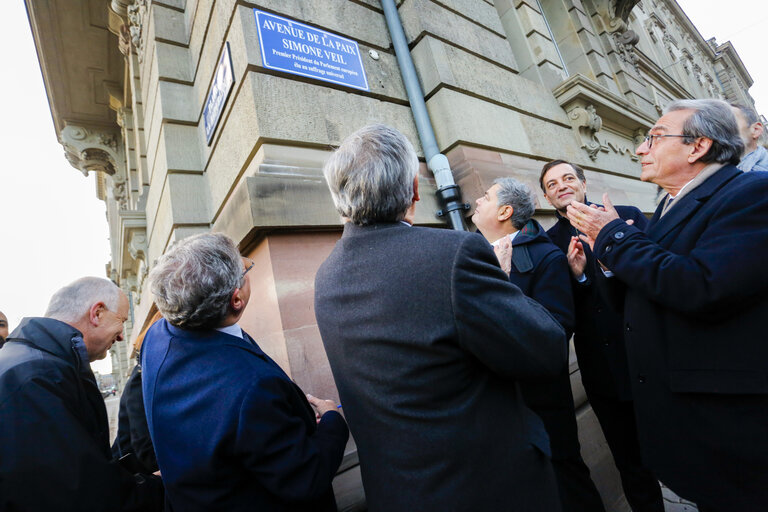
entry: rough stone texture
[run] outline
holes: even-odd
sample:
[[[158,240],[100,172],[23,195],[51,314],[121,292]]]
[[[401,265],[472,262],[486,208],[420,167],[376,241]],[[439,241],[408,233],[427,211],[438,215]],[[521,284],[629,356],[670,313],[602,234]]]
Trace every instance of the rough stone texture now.
[[[407,0],[399,9],[400,15],[407,40],[411,43],[426,34],[431,34],[438,38],[448,41],[455,45],[513,70],[517,68],[514,58],[505,37],[475,24],[429,0]]]
[[[236,178],[247,164],[250,155],[257,150],[261,141],[292,141],[307,145],[324,146],[338,144],[349,134],[366,124],[375,123],[384,123],[400,128],[418,149],[418,139],[409,108],[361,95],[265,74],[249,73],[237,95],[231,98],[232,110],[224,119],[224,127],[219,126],[220,135],[215,144],[211,146],[207,168],[215,210],[225,198]],[[333,118],[327,116],[327,112],[333,112]]]
[[[526,112],[533,113],[548,120],[570,126],[564,111],[557,103],[551,93],[534,82],[486,61],[437,39],[427,36],[422,39],[411,52],[418,71],[420,80],[426,96],[430,97],[440,86],[449,86],[474,95]]]

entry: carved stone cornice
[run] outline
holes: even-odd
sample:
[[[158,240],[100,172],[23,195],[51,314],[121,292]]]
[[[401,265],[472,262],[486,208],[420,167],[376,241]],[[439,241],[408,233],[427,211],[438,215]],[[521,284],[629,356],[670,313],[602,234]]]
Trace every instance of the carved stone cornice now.
[[[119,132],[96,128],[89,128],[73,125],[67,125],[61,131],[59,141],[65,149],[65,156],[72,166],[79,170],[86,176],[92,171],[104,173],[111,176],[118,174],[124,176],[124,164],[125,160],[122,145],[118,143],[120,136]]]
[[[636,161],[637,157],[632,149],[616,143],[607,141],[600,133],[604,120],[609,119],[614,126],[621,126],[624,132],[623,136],[630,140],[635,140],[639,132],[643,135],[656,120],[634,105],[578,73],[556,87],[553,92],[559,104],[564,108],[572,125],[579,137],[582,149],[595,161],[601,152],[612,152],[622,155],[627,155],[632,161]]]

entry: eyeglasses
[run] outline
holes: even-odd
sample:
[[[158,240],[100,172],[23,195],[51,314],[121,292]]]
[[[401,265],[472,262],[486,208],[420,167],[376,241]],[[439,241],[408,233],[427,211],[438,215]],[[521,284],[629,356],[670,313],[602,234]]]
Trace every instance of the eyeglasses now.
[[[646,136],[644,140],[647,144],[649,149],[652,148],[653,144],[655,138],[670,137],[678,137],[687,138],[691,136],[685,135],[678,135],[658,134],[650,134]]]
[[[245,278],[246,274],[255,266],[255,262],[249,258],[245,257],[242,257],[242,259],[247,266],[246,268],[241,275],[241,281]]]

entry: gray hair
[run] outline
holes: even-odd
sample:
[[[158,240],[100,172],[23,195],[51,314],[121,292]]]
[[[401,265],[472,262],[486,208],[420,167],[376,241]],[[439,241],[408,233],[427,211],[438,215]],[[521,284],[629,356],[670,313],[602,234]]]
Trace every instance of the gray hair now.
[[[149,274],[150,286],[159,310],[169,323],[175,326],[188,329],[211,329],[219,326],[228,313],[231,297],[236,288],[241,287],[243,283],[243,264],[240,254],[231,238],[221,233],[205,233],[186,238],[174,244],[167,253],[162,256]]]
[[[337,211],[357,225],[365,225],[381,222],[394,222],[402,220],[413,201],[413,183],[418,171],[418,159],[412,145],[404,135],[395,129],[384,125],[371,125],[360,129],[346,138],[325,164],[323,171]]]
[[[706,163],[718,162],[722,163],[739,164],[744,148],[744,144],[741,138],[735,116],[729,104],[722,100],[708,99],[699,99],[695,100],[679,100],[671,103],[665,108],[665,113],[682,110],[691,110],[695,112],[685,121],[681,134],[688,136],[682,140],[686,144],[691,144],[697,137],[704,137],[712,140],[712,145],[709,150],[699,161]]]
[[[119,306],[119,301],[122,290],[110,280],[98,277],[83,277],[59,289],[51,298],[44,316],[71,324],[80,320],[94,304],[102,302],[108,310],[116,313]]]
[[[750,126],[761,121],[755,109],[736,103],[731,103],[731,106],[740,110],[746,121],[748,126]]]
[[[500,185],[497,194],[497,206],[511,205],[513,209],[513,213],[509,220],[517,230],[522,229],[532,217],[535,211],[535,201],[532,190],[525,184],[515,179],[508,177],[495,179],[494,184]]]

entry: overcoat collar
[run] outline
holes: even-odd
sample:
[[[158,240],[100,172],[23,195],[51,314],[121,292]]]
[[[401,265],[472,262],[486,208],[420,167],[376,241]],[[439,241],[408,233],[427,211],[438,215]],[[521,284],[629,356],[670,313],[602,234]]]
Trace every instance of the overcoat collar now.
[[[79,372],[87,369],[87,373],[91,373],[88,361],[83,361],[78,352],[75,345],[78,338],[82,343],[82,334],[79,330],[64,322],[50,318],[38,317],[25,317],[7,339],[8,342],[23,342],[63,360],[76,367]]]
[[[400,228],[407,229],[410,227],[401,222],[397,221],[398,222],[385,222],[362,226],[349,222],[345,222],[342,238],[369,233],[384,230]]]
[[[653,240],[660,241],[672,230],[695,213],[706,200],[731,180],[743,173],[734,166],[726,165],[713,175],[689,193],[682,197],[679,202],[661,218],[661,213],[668,196],[664,196],[656,210],[649,224],[647,231],[648,236]]]

